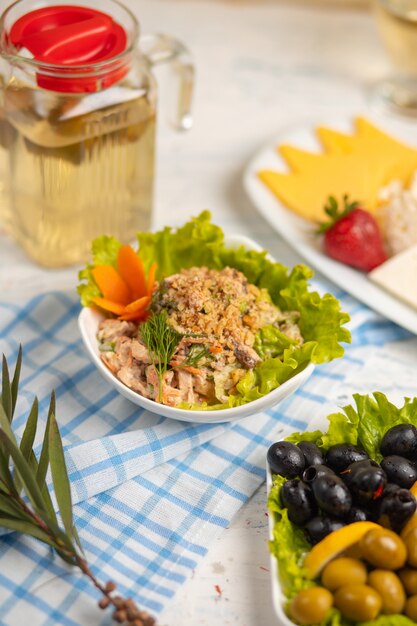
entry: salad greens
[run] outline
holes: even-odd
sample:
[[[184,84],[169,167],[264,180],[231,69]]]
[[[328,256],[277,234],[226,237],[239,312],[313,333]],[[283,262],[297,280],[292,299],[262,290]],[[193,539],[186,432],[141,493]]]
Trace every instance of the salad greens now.
[[[340,343],[350,342],[350,332],[342,326],[349,320],[349,316],[340,310],[339,300],[329,294],[321,295],[308,289],[308,281],[313,275],[312,271],[304,265],[297,265],[291,271],[283,265],[269,260],[266,252],[248,251],[243,246],[236,249],[227,247],[224,242],[224,234],[221,228],[211,223],[211,217],[209,211],[205,211],[174,232],[169,226],[156,233],[141,232],[137,234],[140,256],[147,272],[153,262],[157,262],[156,279],[160,280],[185,268],[196,266],[204,266],[214,269],[221,269],[227,266],[233,267],[241,271],[251,283],[268,290],[272,300],[282,311],[298,311],[300,316],[297,322],[304,340],[303,345],[298,345],[271,327],[264,328],[257,338],[256,349],[264,360],[255,370],[249,370],[237,386],[237,395],[229,396],[228,403],[207,407],[186,407],[211,410],[241,405],[263,396],[305,368],[309,362],[318,364],[343,356],[344,350]],[[95,240],[92,247],[93,262],[79,273],[81,283],[78,288],[82,305],[91,306],[93,298],[101,296],[100,291],[94,280],[92,270],[95,265],[105,264],[115,266],[121,243],[112,237],[102,236]]]
[[[296,444],[302,441],[312,441],[323,451],[336,444],[343,443],[352,443],[361,447],[374,459],[379,462],[382,458],[379,451],[380,443],[385,433],[396,424],[409,423],[417,426],[417,398],[411,399],[405,398],[403,406],[399,408],[392,404],[382,392],[375,392],[372,396],[356,394],[353,396],[356,406],[344,406],[341,412],[328,415],[329,426],[327,432],[316,431],[292,434],[286,439]],[[285,479],[280,476],[275,476],[268,500],[268,506],[274,517],[274,526],[273,539],[270,543],[270,549],[277,559],[283,591],[286,597],[290,600],[302,589],[314,585],[306,576],[302,566],[304,556],[311,548],[301,529],[288,520],[287,511],[281,504],[280,492]],[[414,622],[403,615],[382,615],[374,621],[360,624],[360,626],[413,626]],[[327,619],[319,626],[352,626],[353,623],[343,617],[337,609],[333,609]]]
[[[369,456],[378,462],[382,461],[382,456],[379,451],[381,441],[384,435],[389,429],[398,424],[409,423],[417,426],[417,398],[412,399],[404,398],[404,405],[400,408],[389,402],[388,398],[382,392],[375,392],[373,396],[354,394],[356,408],[350,405],[343,408],[344,413],[335,413],[328,416],[329,427],[326,433],[319,431],[300,433],[295,433],[287,439],[294,443],[307,440],[316,443],[320,448],[327,450],[330,446],[340,443],[348,443],[357,444],[365,450]]]

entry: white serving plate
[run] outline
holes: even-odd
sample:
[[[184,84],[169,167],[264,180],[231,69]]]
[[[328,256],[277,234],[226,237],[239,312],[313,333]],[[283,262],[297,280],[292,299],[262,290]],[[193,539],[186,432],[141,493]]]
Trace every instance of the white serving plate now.
[[[79,315],[78,322],[81,335],[89,356],[101,374],[108,382],[114,388],[121,394],[135,404],[154,413],[178,420],[190,422],[209,423],[231,422],[272,408],[292,394],[312,375],[315,366],[311,363],[302,371],[265,396],[242,406],[214,411],[189,411],[160,404],[145,398],[128,388],[114,376],[101,360],[96,337],[99,323],[105,316],[94,309],[84,308]],[[249,250],[263,250],[260,246],[249,238],[237,235],[225,237],[225,243],[230,247],[238,247],[243,246]]]
[[[281,144],[290,144],[305,150],[320,152],[322,149],[314,131],[315,126],[324,124],[324,121],[307,122],[278,136],[269,144],[261,149],[251,160],[246,168],[243,179],[245,190],[257,209],[270,224],[309,264],[343,289],[380,314],[417,335],[417,311],[370,281],[364,273],[331,259],[322,252],[320,239],[314,235],[314,225],[286,208],[258,177],[256,173],[264,168],[283,172],[287,171],[286,165],[275,149]],[[417,126],[385,117],[377,118],[373,115],[371,121],[394,136],[408,143],[417,145]],[[345,132],[351,132],[353,128],[351,119],[338,119],[325,122],[326,126]]]
[[[283,593],[280,582],[278,562],[275,556],[270,552],[270,566],[271,578],[272,596],[274,609],[281,626],[298,626],[289,619],[284,610],[284,606],[286,599]],[[272,512],[268,510],[269,539],[273,541],[274,516]],[[266,463],[267,489],[267,494],[269,495],[272,485],[272,477],[268,463]]]

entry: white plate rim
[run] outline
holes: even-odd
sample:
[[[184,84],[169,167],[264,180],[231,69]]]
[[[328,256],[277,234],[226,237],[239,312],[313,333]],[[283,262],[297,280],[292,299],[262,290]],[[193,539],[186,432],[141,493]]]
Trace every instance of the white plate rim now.
[[[97,329],[98,323],[105,317],[96,310],[84,307],[79,315],[78,324],[83,343],[93,363],[105,379],[120,393],[135,404],[153,413],[181,421],[204,423],[216,423],[229,422],[262,412],[275,406],[297,390],[312,374],[315,368],[314,363],[309,363],[304,369],[277,388],[261,398],[257,399],[242,406],[214,411],[189,411],[163,405],[154,402],[141,396],[127,387],[116,378],[104,364],[100,358],[97,341],[92,341],[93,329]],[[240,235],[225,236],[225,244],[231,247],[243,246],[249,250],[264,250],[261,246],[251,239]]]
[[[311,120],[277,135],[275,139],[265,145],[251,158],[244,171],[243,180],[244,189],[258,211],[280,236],[314,268],[341,288],[378,313],[413,333],[417,335],[417,312],[413,308],[399,300],[371,281],[361,272],[331,259],[310,244],[306,232],[311,232],[313,225],[290,211],[279,200],[258,178],[257,173],[260,169],[274,169],[278,171],[286,171],[285,161],[277,154],[276,147],[281,144],[286,143],[312,151],[320,149],[320,145],[314,133],[314,128],[317,124]],[[377,119],[373,116],[366,116],[370,121],[401,138],[401,132],[406,136],[402,138],[407,141],[407,128],[411,127],[405,123],[398,124],[398,120]],[[353,119],[340,117],[332,119],[326,124],[337,130],[348,131],[352,129]]]
[[[270,572],[273,606],[280,623],[283,626],[298,626],[292,621],[291,621],[285,612],[284,605],[286,598],[283,592],[280,581],[278,560],[270,551]],[[272,542],[274,538],[274,530],[275,520],[273,512],[268,508],[268,522],[269,538]],[[268,502],[270,492],[273,485],[272,477],[269,466],[266,460],[266,473],[267,499]]]

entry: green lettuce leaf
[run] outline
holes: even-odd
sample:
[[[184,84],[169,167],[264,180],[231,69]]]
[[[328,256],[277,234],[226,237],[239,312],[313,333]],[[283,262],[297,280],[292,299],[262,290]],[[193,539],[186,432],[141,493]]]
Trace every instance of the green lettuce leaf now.
[[[286,479],[280,476],[276,476],[268,498],[268,504],[269,510],[273,512],[274,518],[274,530],[273,534],[274,538],[270,543],[270,549],[277,559],[281,576],[281,580],[284,593],[288,599],[292,598],[301,590],[308,587],[315,586],[314,582],[308,580],[302,566],[305,555],[311,548],[301,528],[293,524],[288,518],[287,509],[282,505],[280,495],[281,489]]]
[[[92,264],[88,263],[84,269],[80,271],[78,277],[81,282],[77,288],[81,300],[81,304],[86,307],[91,306],[94,298],[101,296],[101,292],[95,282],[92,274],[92,270],[95,266],[102,265],[109,265],[116,266],[118,252],[122,244],[116,238],[103,235],[92,242]]]
[[[236,395],[230,396],[227,403],[197,408],[211,410],[238,406],[260,397],[274,389],[306,367],[309,362],[322,363],[344,355],[341,343],[350,341],[350,333],[343,326],[349,319],[348,315],[340,311],[340,305],[336,298],[327,293],[321,297],[318,293],[309,291],[308,280],[313,276],[312,271],[303,265],[298,265],[290,271],[283,264],[272,262],[266,252],[248,251],[242,247],[236,248],[225,247],[223,230],[212,223],[209,211],[204,211],[176,231],[168,227],[156,233],[138,232],[139,254],[147,270],[156,260],[158,280],[191,266],[206,266],[212,269],[219,269],[228,266],[241,270],[250,282],[262,288],[266,288],[273,302],[284,311],[297,311],[301,314],[298,323],[305,342],[300,346],[272,327],[264,327],[256,340],[256,348],[265,360],[253,371],[249,371],[238,384]],[[93,241],[93,262],[80,272],[80,283],[78,290],[83,306],[91,306],[93,298],[102,295],[92,276],[92,270],[95,265],[107,264],[116,265],[118,251],[121,244],[115,238],[104,236]],[[183,408],[193,409],[198,407],[184,404]]]
[[[410,619],[404,615],[382,615],[378,618],[370,622],[364,622],[359,626],[415,626],[415,622]]]
[[[389,401],[385,394],[375,391],[372,396],[366,395],[354,394],[355,406],[350,405],[343,407],[342,412],[332,414],[328,416],[329,426],[326,433],[318,431],[313,432],[295,433],[289,436],[288,440],[294,443],[307,440],[312,441],[325,451],[331,446],[340,443],[350,443],[358,445],[366,451],[370,457],[378,461],[382,460],[382,456],[379,451],[381,441],[387,430],[398,424],[407,423],[417,426],[417,398],[411,399],[405,398],[403,407],[397,407]]]
[[[312,355],[312,363],[322,363],[343,356],[344,350],[339,342],[350,343],[350,332],[342,326],[349,320],[349,315],[340,311],[340,304],[334,296],[327,294],[321,297],[318,293],[309,291],[308,280],[313,276],[313,272],[304,265],[297,265],[290,271],[283,265],[269,260],[265,252],[247,251],[242,247],[237,249],[225,249],[221,255],[223,264],[236,268],[243,272],[250,282],[267,289],[273,302],[284,311],[300,311],[300,317],[298,323],[300,330],[305,342],[314,341],[316,345]]]
[[[343,408],[341,412],[328,415],[329,426],[327,432],[315,431],[294,433],[286,439],[296,444],[302,441],[313,441],[324,453],[333,445],[341,443],[352,443],[361,447],[374,459],[378,461],[382,459],[379,450],[381,441],[385,433],[396,424],[409,423],[417,426],[417,398],[411,399],[405,397],[403,407],[395,407],[382,392],[374,392],[372,396],[355,394],[354,398],[355,406],[349,405]],[[270,550],[278,560],[281,583],[286,597],[290,600],[303,588],[317,584],[308,580],[302,567],[304,554],[312,548],[303,536],[304,545],[300,536],[302,530],[290,522],[286,515],[286,509],[281,505],[280,492],[285,480],[282,476],[274,476],[274,482],[269,495],[268,502],[269,509],[274,517],[274,537],[270,544]],[[413,622],[404,615],[382,615],[375,620],[360,624],[359,626],[412,626]],[[334,609],[320,626],[353,626],[353,623],[343,617],[338,610]]]
[[[286,335],[280,331],[277,327],[271,325],[267,325],[260,330],[255,338],[255,342],[254,347],[257,352],[263,359],[268,358],[273,358],[281,356],[284,352],[284,350],[291,346],[296,345],[296,341],[292,340]]]
[[[280,476],[276,476],[268,498],[268,507],[274,518],[273,539],[270,543],[270,551],[277,558],[282,588],[287,600],[285,608],[287,612],[290,601],[303,589],[315,586],[315,582],[307,579],[303,564],[305,555],[311,548],[301,528],[296,526],[289,520],[286,508],[282,506],[280,495],[281,489],[286,479]],[[333,609],[320,626],[348,626],[337,609]]]
[[[182,269],[197,266],[205,266],[215,269],[219,269],[223,267],[218,254],[223,249],[224,241],[224,235],[221,228],[211,223],[211,215],[208,211],[204,211],[197,217],[192,219],[174,232],[171,227],[166,227],[161,231],[155,233],[141,232],[137,234],[141,258],[147,270],[155,260],[158,266],[156,275],[158,279],[174,274]]]

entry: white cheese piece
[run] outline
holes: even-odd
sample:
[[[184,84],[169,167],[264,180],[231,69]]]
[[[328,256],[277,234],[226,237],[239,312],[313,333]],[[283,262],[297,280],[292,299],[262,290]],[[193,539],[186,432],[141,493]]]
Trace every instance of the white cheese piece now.
[[[368,276],[371,280],[379,285],[417,310],[417,244],[392,257],[384,263],[370,272]]]

